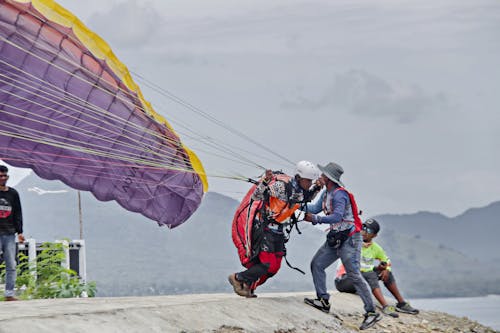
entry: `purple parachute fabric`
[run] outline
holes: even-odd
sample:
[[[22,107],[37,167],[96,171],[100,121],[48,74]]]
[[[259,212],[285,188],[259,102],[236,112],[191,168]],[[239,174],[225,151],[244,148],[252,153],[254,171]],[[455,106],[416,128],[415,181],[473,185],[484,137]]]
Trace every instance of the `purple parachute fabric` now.
[[[50,21],[31,4],[0,0],[0,158],[14,166],[30,168],[38,175],[46,179],[58,179],[75,189],[91,191],[97,199],[105,201],[114,200],[128,210],[141,213],[163,225],[174,227],[184,222],[199,206],[204,192],[202,177],[193,165],[197,163],[196,157],[183,146],[174,132],[161,118],[149,110],[139,91],[131,89],[106,59],[98,59],[70,28]]]

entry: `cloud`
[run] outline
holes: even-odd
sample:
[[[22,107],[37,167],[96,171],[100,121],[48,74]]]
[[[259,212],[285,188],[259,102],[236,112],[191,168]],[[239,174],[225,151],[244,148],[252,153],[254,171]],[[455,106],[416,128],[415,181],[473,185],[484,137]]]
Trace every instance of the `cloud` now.
[[[103,13],[96,13],[91,16],[88,21],[90,27],[113,45],[119,47],[129,48],[141,46],[148,43],[160,29],[164,26],[165,22],[154,7],[143,4],[139,4],[134,0],[118,3],[108,11]]]
[[[53,194],[57,194],[66,193],[69,191],[64,189],[60,190],[44,190],[38,187],[32,187],[27,189],[29,190],[27,191],[37,193],[38,195]]]
[[[442,93],[431,94],[426,92],[417,85],[406,86],[401,84],[391,83],[379,77],[361,70],[352,70],[335,76],[333,84],[320,98],[312,99],[300,95],[293,101],[287,101],[282,104],[283,107],[291,109],[301,109],[316,110],[326,108],[344,109],[356,115],[365,117],[388,118],[400,123],[412,123],[424,115],[446,107],[447,103],[446,96]]]

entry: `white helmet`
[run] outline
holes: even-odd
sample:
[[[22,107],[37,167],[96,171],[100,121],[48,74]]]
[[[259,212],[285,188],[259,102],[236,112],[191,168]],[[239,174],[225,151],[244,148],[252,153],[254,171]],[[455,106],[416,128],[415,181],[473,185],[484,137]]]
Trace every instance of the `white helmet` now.
[[[295,174],[301,176],[299,177],[309,179],[313,180],[319,177],[319,172],[318,170],[314,164],[308,161],[301,161],[296,164],[296,170]]]

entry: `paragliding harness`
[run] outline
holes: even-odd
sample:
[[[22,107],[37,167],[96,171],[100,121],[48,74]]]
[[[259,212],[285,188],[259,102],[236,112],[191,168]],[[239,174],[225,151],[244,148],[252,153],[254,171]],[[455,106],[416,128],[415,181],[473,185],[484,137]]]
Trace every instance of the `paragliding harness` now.
[[[346,240],[355,233],[360,231],[362,227],[362,223],[359,216],[357,204],[352,193],[351,193],[342,187],[338,187],[333,191],[335,192],[339,190],[344,190],[348,195],[350,200],[352,213],[354,218],[355,230],[351,231],[351,229],[342,230],[340,231],[332,229],[328,232],[327,237],[327,244],[331,247],[335,249],[339,249]]]
[[[268,218],[266,209],[271,203],[272,199],[267,189],[264,193],[264,199],[261,201],[255,201],[250,198],[259,182],[252,180],[248,180],[255,184],[249,191],[238,208],[233,219],[232,232],[233,241],[238,250],[242,265],[248,268],[254,264],[258,258],[264,239],[264,232],[265,228],[278,230],[283,232],[284,244],[287,243],[294,227],[300,235],[301,233],[298,227],[298,220],[294,213],[296,209],[300,208],[299,204],[305,205],[303,203],[295,202],[290,200],[293,190],[290,177],[276,170],[273,174],[273,181],[282,181],[285,185],[285,190],[287,198],[289,198],[287,206],[282,209],[275,218]],[[291,268],[305,274],[305,272],[298,268],[291,265],[286,256],[286,249],[283,245],[283,257],[287,265]],[[283,221],[289,218],[289,222],[284,223]]]

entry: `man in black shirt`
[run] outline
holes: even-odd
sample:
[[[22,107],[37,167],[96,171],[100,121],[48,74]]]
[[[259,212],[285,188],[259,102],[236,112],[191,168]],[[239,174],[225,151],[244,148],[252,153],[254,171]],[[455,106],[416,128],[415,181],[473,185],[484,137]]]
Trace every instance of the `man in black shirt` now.
[[[21,205],[18,193],[15,189],[7,186],[8,174],[8,168],[0,164],[0,251],[2,252],[6,267],[5,288],[5,301],[16,301],[15,295],[16,269],[16,245],[15,238],[17,232],[18,238],[20,244],[24,242]]]

